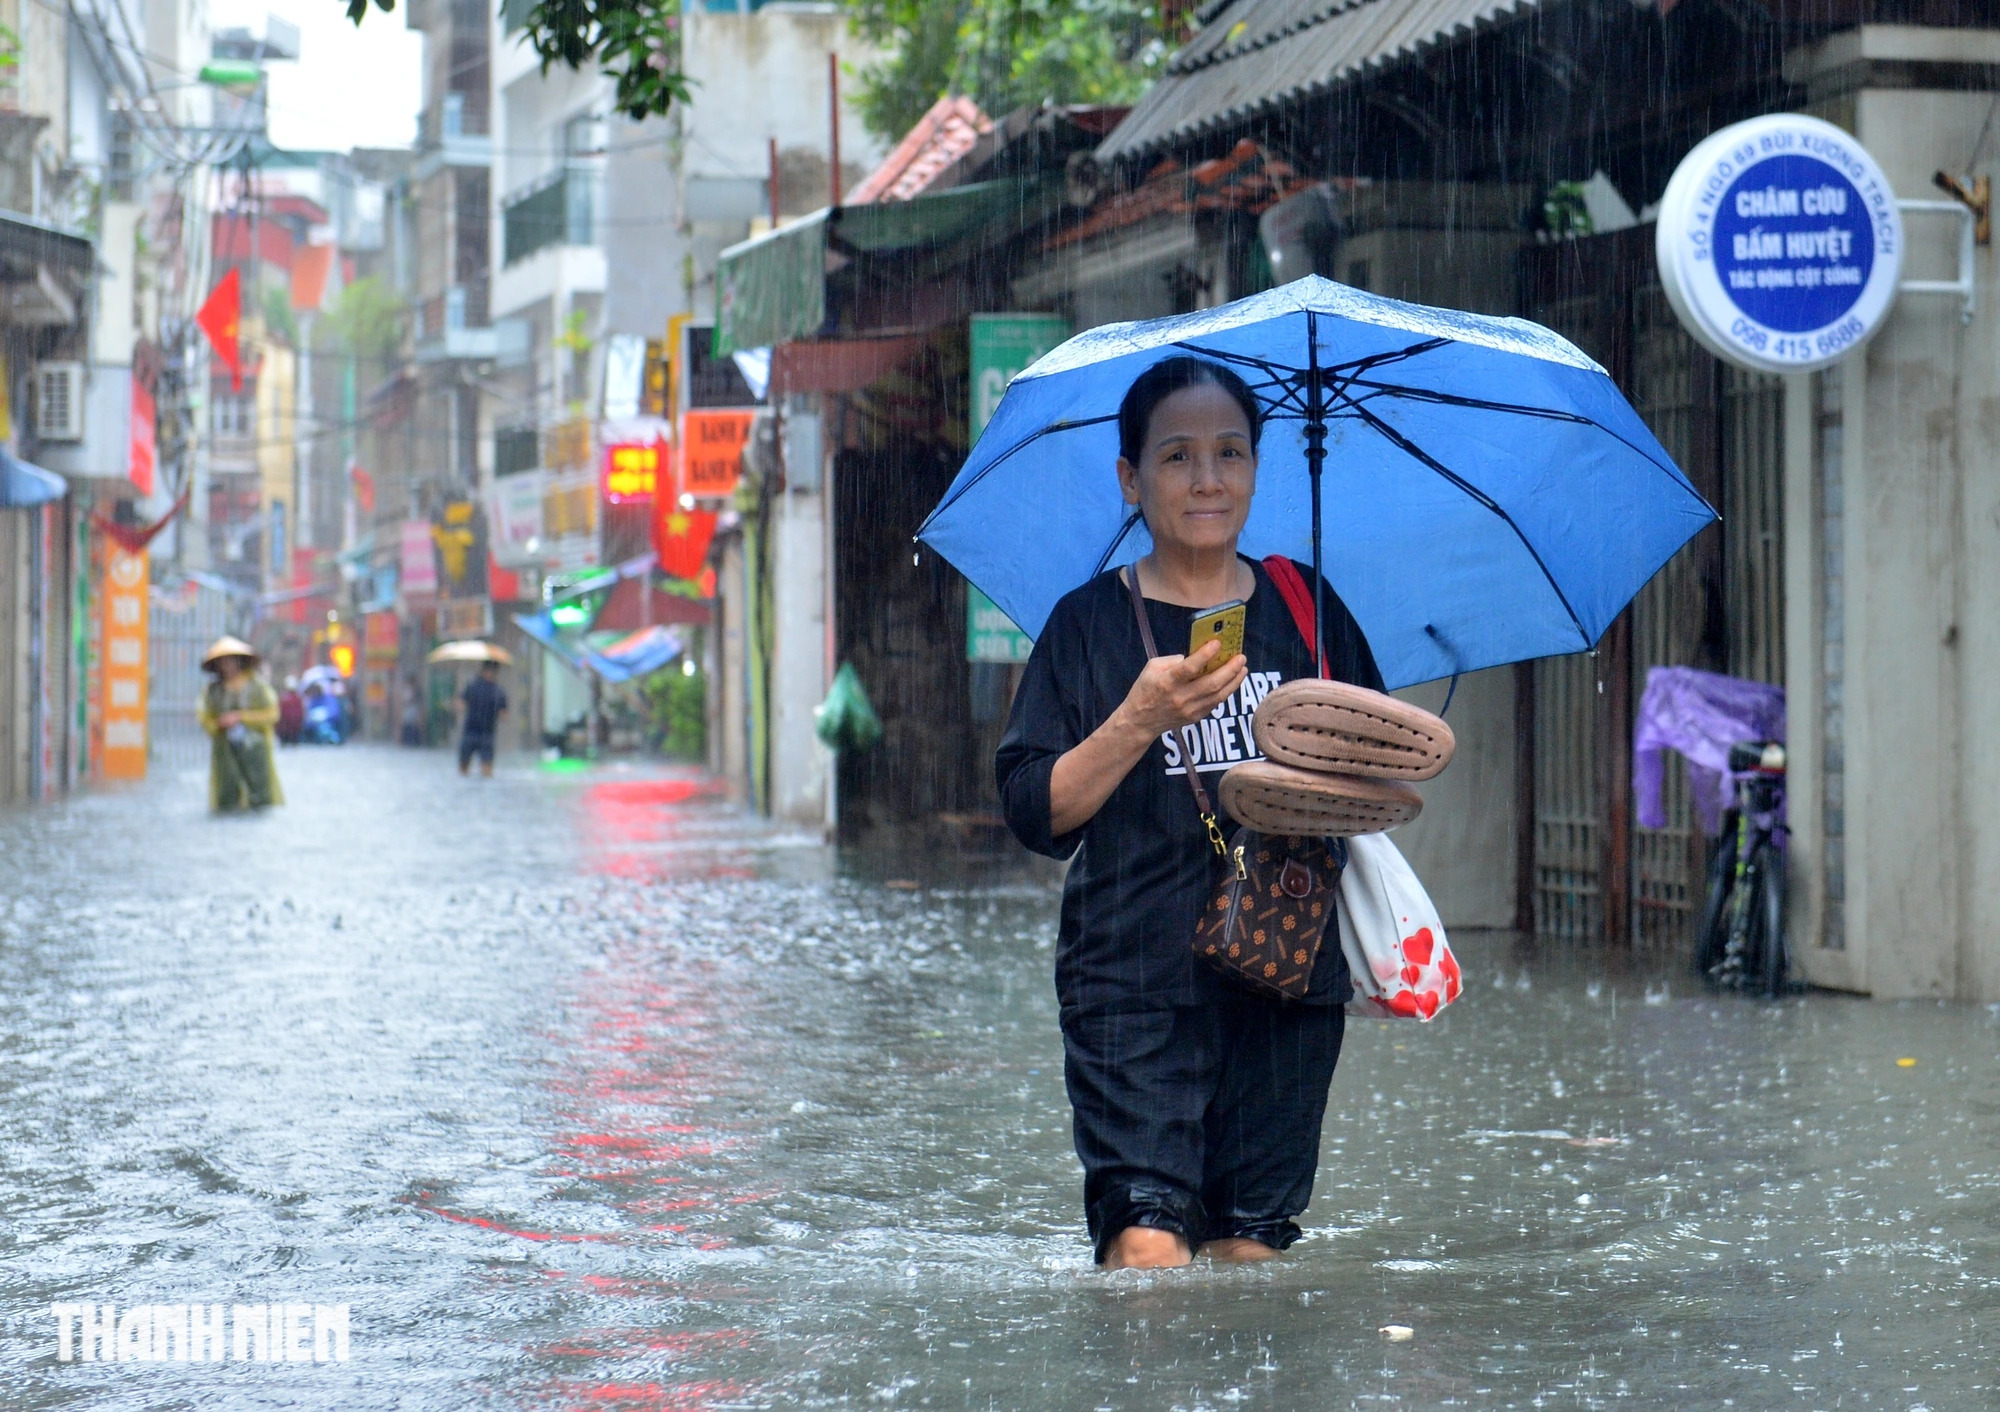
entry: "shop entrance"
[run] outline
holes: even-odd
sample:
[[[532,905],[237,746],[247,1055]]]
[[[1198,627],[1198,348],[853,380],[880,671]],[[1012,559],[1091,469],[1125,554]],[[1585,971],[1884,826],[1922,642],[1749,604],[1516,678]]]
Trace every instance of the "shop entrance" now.
[[[1782,685],[1784,680],[1783,381],[1727,367],[1695,343],[1675,320],[1657,280],[1651,224],[1622,232],[1530,247],[1521,263],[1523,313],[1563,333],[1604,365],[1667,450],[1724,520],[1685,546],[1608,630],[1598,650],[1522,665],[1518,694],[1523,765],[1522,834],[1535,840],[1532,868],[1522,870],[1520,910],[1540,935],[1677,947],[1690,941],[1702,899],[1704,847],[1681,770],[1667,771],[1665,828],[1637,827],[1631,787],[1631,744],[1635,709],[1652,665],[1687,665]]]

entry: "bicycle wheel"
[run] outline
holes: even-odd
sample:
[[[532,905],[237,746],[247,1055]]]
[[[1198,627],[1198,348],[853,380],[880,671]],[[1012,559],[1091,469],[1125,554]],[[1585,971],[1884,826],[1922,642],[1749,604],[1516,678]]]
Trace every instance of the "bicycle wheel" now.
[[[1753,920],[1758,936],[1757,975],[1764,995],[1774,998],[1784,993],[1788,978],[1788,950],[1784,924],[1785,896],[1784,853],[1768,840],[1759,844],[1753,854],[1755,874],[1755,894],[1753,898]]]
[[[1697,975],[1708,978],[1712,970],[1722,961],[1727,942],[1730,893],[1733,889],[1736,842],[1735,812],[1731,810],[1725,817],[1723,829],[1709,847],[1707,896],[1696,937],[1694,968]]]

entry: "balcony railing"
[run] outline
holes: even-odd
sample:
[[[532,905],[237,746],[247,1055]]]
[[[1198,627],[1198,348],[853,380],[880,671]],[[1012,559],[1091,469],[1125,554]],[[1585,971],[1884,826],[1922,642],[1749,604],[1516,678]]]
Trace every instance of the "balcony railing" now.
[[[463,285],[455,285],[421,303],[419,338],[435,338],[448,332],[486,327],[489,318],[487,281],[478,279]]]
[[[503,207],[503,261],[511,265],[553,245],[590,245],[595,243],[602,181],[600,172],[586,167],[568,167],[507,201]]]

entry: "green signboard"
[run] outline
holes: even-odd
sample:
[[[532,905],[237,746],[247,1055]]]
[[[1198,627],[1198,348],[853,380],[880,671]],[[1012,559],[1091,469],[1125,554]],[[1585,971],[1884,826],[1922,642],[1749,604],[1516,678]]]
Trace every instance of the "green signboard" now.
[[[1070,335],[1067,320],[1048,314],[974,314],[970,320],[971,436],[976,442],[997,408],[1011,379]],[[967,584],[967,659],[972,662],[1025,663],[1033,643],[981,591]]]
[[[967,660],[971,662],[1019,663],[1028,660],[1033,643],[982,591],[967,583]]]
[[[970,320],[971,432],[974,442],[981,435],[1013,377],[1070,336],[1069,324],[1057,315],[1031,314],[974,314]]]

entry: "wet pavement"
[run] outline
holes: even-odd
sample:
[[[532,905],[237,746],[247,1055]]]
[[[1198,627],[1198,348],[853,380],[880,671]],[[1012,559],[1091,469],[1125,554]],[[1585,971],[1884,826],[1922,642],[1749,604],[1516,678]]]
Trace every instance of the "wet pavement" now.
[[[1057,883],[1048,870],[853,856],[742,819],[688,774],[635,766],[564,772],[506,759],[494,781],[458,780],[445,756],[356,747],[281,756],[290,807],[258,819],[209,819],[195,774],[0,819],[0,1405],[26,1408],[1137,1408],[1533,1407],[1956,1408],[2000,1403],[2000,1010],[1810,997],[1771,1006],[1704,996],[1666,962],[1457,936],[1471,989],[1431,1027],[1355,1023],[1337,1078],[1307,1239],[1269,1266],[1103,1276],[1088,1265],[1049,978]],[[52,1303],[348,1303],[348,1362],[57,1362]]]

